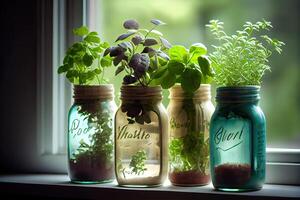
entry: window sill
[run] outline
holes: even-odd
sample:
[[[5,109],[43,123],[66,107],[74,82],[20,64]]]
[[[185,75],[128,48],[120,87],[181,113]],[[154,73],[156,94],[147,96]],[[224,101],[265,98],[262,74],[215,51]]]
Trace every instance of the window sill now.
[[[28,174],[26,175],[4,175],[0,176],[0,195],[8,195],[11,197],[32,197],[37,199],[41,198],[46,199],[67,199],[77,198],[84,199],[98,199],[101,197],[106,197],[110,199],[120,199],[120,198],[133,200],[136,199],[157,199],[155,200],[164,199],[202,199],[233,199],[281,199],[296,199],[300,198],[300,186],[276,185],[265,184],[263,189],[259,191],[238,193],[233,193],[221,192],[213,190],[212,185],[200,187],[179,187],[173,186],[167,183],[163,186],[154,188],[126,188],[117,186],[116,182],[105,184],[84,185],[74,184],[70,183],[67,175],[39,175]]]

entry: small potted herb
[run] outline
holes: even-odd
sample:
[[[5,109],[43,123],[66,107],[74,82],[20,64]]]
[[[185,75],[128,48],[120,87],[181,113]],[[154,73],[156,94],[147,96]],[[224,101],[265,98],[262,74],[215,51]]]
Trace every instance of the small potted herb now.
[[[75,35],[82,37],[81,41],[75,43],[68,49],[64,58],[63,65],[58,68],[58,74],[65,73],[68,79],[74,86],[74,103],[69,112],[68,123],[68,150],[69,176],[72,182],[85,183],[105,182],[110,181],[114,178],[114,163],[113,119],[116,108],[113,98],[114,89],[111,84],[105,84],[104,73],[105,68],[110,67],[112,62],[110,57],[101,55],[104,50],[108,47],[108,43],[101,41],[97,32],[89,32],[88,28],[84,26],[73,30]]]
[[[116,68],[116,76],[124,72],[123,84],[121,88],[121,97],[122,103],[116,114],[115,121],[115,137],[116,145],[115,149],[116,161],[116,177],[119,185],[126,186],[154,186],[161,185],[166,176],[167,170],[167,145],[168,123],[167,114],[165,109],[161,102],[162,98],[162,90],[161,86],[153,81],[152,75],[162,67],[166,65],[169,59],[166,53],[171,46],[170,44],[156,28],[165,24],[165,23],[154,18],[151,22],[152,26],[149,30],[140,28],[137,20],[126,20],[122,25],[127,31],[119,36],[116,40],[117,45],[109,48],[105,51],[104,55],[110,55],[113,59],[113,63]]]
[[[210,61],[206,55],[207,51],[206,47],[200,43],[192,44],[188,50],[183,46],[177,45],[170,48],[168,52],[170,59],[167,65],[154,74],[154,78],[161,83],[162,87],[166,89],[170,88],[170,102],[168,106],[168,110],[170,127],[169,154],[169,178],[172,184],[186,186],[203,185],[208,184],[210,180],[209,171],[209,148],[208,144],[209,128],[209,124],[214,108],[210,100],[210,83],[214,74],[210,65]]]
[[[284,43],[276,39],[271,39],[267,34],[261,34],[262,31],[267,32],[272,28],[271,23],[265,20],[254,23],[246,22],[241,30],[232,35],[227,35],[223,28],[223,23],[217,20],[212,20],[208,26],[212,33],[219,42],[219,46],[214,46],[215,50],[210,56],[215,73],[214,80],[218,85],[216,98],[217,106],[211,120],[210,129],[210,147],[211,157],[210,161],[212,180],[213,184],[216,189],[227,191],[237,191],[256,190],[262,187],[265,177],[265,161],[266,141],[265,118],[263,113],[258,104],[260,98],[259,91],[262,77],[267,70],[271,69],[268,65],[268,60],[274,50],[281,54],[281,47]]]

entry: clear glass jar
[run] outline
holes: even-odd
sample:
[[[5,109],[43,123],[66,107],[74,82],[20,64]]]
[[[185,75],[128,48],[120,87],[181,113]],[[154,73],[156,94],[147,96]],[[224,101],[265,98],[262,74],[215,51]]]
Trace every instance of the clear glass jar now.
[[[89,86],[74,85],[74,103],[69,112],[68,123],[68,150],[69,176],[72,182],[83,183],[91,183],[108,182],[114,180],[114,139],[113,135],[114,131],[113,121],[115,112],[117,108],[113,98],[114,96],[114,90],[113,85],[107,84],[109,85]]]
[[[228,191],[237,191],[258,190],[262,187],[265,177],[265,167],[266,163],[265,159],[266,149],[266,128],[264,115],[258,104],[260,98],[259,93],[260,86],[245,86],[243,87],[221,87],[217,89],[217,97],[216,95],[217,106],[211,120],[210,133],[211,168],[212,181],[215,188],[219,190]]]
[[[173,185],[191,186],[208,184],[210,182],[209,167],[209,126],[211,117],[214,110],[214,107],[211,101],[210,84],[201,84],[200,88],[192,95],[186,95],[180,85],[173,86],[170,90],[170,102],[167,109],[170,121],[169,158],[169,179]]]
[[[166,177],[167,173],[167,165],[168,159],[167,155],[168,129],[168,119],[166,111],[161,101],[162,99],[162,90],[160,86],[153,87],[131,86],[122,85],[121,90],[121,98],[122,102],[120,107],[117,111],[115,119],[115,162],[116,177],[119,185],[124,186],[142,187],[153,186],[158,186],[162,184]]]

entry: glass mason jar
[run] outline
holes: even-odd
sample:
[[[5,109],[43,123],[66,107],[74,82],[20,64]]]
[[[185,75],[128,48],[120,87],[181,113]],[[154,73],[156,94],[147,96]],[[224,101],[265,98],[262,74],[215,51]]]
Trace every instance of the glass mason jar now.
[[[221,87],[217,89],[217,97],[216,95],[217,106],[211,120],[210,133],[211,168],[212,181],[215,188],[224,191],[237,191],[258,190],[262,187],[265,177],[266,131],[265,118],[263,113],[258,104],[260,98],[259,93],[260,86],[243,86],[241,87]]]
[[[211,101],[210,84],[201,84],[200,88],[191,95],[186,95],[180,85],[173,86],[170,90],[170,102],[167,109],[168,110],[170,127],[169,150],[169,179],[173,185],[191,186],[208,184],[210,182],[209,167],[209,125],[212,114],[214,111],[214,107]]]
[[[161,101],[162,99],[162,90],[160,86],[153,87],[131,86],[123,85],[121,88],[121,100],[122,102],[120,108],[117,110],[115,120],[115,162],[116,177],[119,185],[123,186],[148,187],[161,185],[165,179],[167,174],[167,164],[168,160],[167,156],[168,128],[168,119],[166,111]]]
[[[72,182],[83,183],[91,183],[108,182],[114,180],[114,152],[113,121],[115,112],[117,108],[113,99],[114,97],[114,90],[113,85],[109,84],[108,85],[88,86],[74,85],[74,103],[69,112],[68,123],[68,150],[69,176]]]

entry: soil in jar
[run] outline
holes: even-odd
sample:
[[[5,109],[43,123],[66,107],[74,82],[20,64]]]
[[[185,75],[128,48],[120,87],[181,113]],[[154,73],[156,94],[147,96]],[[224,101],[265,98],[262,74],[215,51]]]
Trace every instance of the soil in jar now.
[[[250,180],[251,174],[251,165],[247,164],[233,164],[227,163],[215,167],[214,169],[215,179],[215,184],[219,186],[220,187],[240,187],[244,185]]]
[[[114,177],[113,148],[113,141],[112,136],[113,132],[112,125],[112,118],[109,112],[103,112],[96,106],[97,102],[93,103],[83,104],[79,107],[78,112],[86,118],[89,127],[93,127],[93,131],[92,129],[88,141],[82,138],[79,143],[80,144],[76,151],[69,160],[69,173],[70,177],[73,182],[106,182],[112,180]]]
[[[169,173],[169,180],[175,185],[205,185],[209,183],[210,179],[210,175],[206,174],[204,174],[201,172],[197,170],[192,170],[188,171],[183,171],[173,172]]]
[[[108,163],[106,159],[107,158],[102,158],[101,155],[97,157],[94,156],[81,154],[81,155],[76,158],[76,160],[71,160],[69,161],[70,173],[70,177],[72,181],[77,182],[103,182],[111,180],[114,178],[114,170],[113,163]]]

